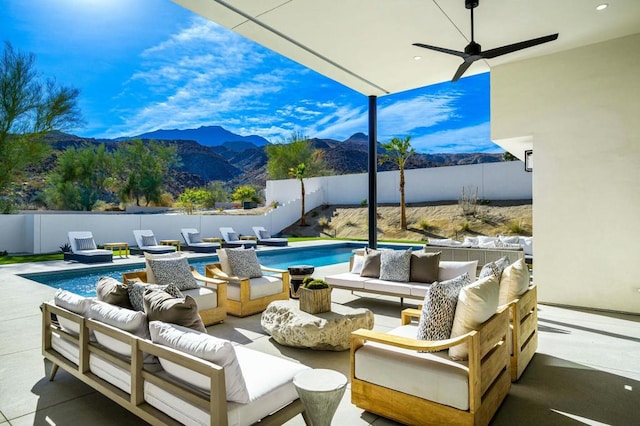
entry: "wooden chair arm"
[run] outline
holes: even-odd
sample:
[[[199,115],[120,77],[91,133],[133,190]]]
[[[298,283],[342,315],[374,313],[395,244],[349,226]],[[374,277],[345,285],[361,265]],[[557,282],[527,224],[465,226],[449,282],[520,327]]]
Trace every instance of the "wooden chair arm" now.
[[[411,308],[405,308],[401,313],[401,324],[404,325],[410,324],[412,321],[412,319],[418,319],[418,321],[421,316],[421,312],[422,313],[421,309]]]
[[[249,278],[243,278],[235,276],[231,276],[222,271],[218,264],[210,264],[205,266],[205,272],[207,275],[207,277],[220,279],[227,282],[234,281],[240,281],[249,280]]]
[[[351,333],[352,349],[355,341],[369,341],[406,349],[420,351],[438,351],[462,344],[473,336],[477,334],[475,330],[455,338],[437,341],[431,341],[414,339],[406,337],[391,335],[386,333],[363,329],[359,329]],[[355,346],[361,346],[360,344]]]
[[[262,265],[260,265],[261,270],[269,272],[284,273],[289,271],[273,268]]]
[[[215,285],[213,286],[222,285],[226,285],[227,283],[225,280],[213,278],[211,277],[207,277],[201,274],[192,267],[192,269],[191,267],[193,277],[198,281],[202,282],[208,285]]]

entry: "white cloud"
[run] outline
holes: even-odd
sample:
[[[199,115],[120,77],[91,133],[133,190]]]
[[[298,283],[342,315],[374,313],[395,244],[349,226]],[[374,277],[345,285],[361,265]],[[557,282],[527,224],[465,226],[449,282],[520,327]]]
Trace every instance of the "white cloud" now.
[[[490,138],[490,123],[487,122],[472,126],[457,129],[441,131],[417,137],[411,140],[412,145],[418,152],[441,153],[494,152],[492,153],[503,152],[502,148],[492,142]]]

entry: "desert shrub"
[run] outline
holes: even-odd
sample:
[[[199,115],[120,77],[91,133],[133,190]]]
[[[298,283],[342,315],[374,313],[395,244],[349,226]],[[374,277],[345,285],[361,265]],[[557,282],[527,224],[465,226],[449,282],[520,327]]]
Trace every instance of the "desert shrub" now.
[[[517,235],[522,234],[527,232],[523,226],[521,221],[510,221],[507,225],[506,227],[509,233],[515,234]]]
[[[357,226],[357,223],[353,222],[352,220],[348,220],[345,224],[345,226],[349,227],[353,227]]]
[[[366,207],[367,205],[367,199],[365,198],[363,199],[362,199],[360,203],[361,207]]]
[[[420,220],[418,224],[418,228],[424,231],[428,231],[432,229],[433,229],[437,228],[428,221],[429,220],[423,219],[421,220]]]
[[[471,230],[471,223],[468,221],[464,221],[461,225],[461,231],[467,231],[467,232]]]
[[[318,212],[316,211],[314,211],[310,213],[311,217],[316,217],[318,216]]]
[[[318,223],[322,228],[328,228],[329,226],[329,220],[328,218],[323,216],[324,217],[319,218]]]
[[[461,197],[458,203],[462,210],[463,216],[474,216],[477,214],[478,206],[478,190],[477,186],[474,191],[471,186],[465,189],[463,186]]]

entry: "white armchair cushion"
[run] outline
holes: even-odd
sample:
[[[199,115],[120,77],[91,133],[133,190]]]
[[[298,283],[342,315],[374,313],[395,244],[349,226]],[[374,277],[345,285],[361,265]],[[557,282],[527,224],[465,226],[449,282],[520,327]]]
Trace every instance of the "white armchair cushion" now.
[[[158,321],[150,321],[149,326],[152,342],[164,345],[188,354],[211,362],[224,368],[226,391],[227,400],[243,403],[249,403],[249,395],[233,345],[229,341],[221,339],[180,326]],[[183,367],[175,363],[160,358],[161,365],[168,373],[197,387],[206,391],[210,391],[210,378],[206,376]]]
[[[478,328],[483,323],[494,315],[498,307],[499,280],[495,275],[490,275],[462,288],[459,295],[450,337],[453,338],[460,336]],[[468,345],[466,343],[449,348],[449,356],[455,360],[464,360],[468,359]]]
[[[524,258],[520,258],[512,264],[505,268],[502,274],[500,282],[499,303],[501,305],[508,303],[515,299],[526,291],[530,283],[530,272]]]
[[[283,282],[280,276],[270,275],[263,275],[262,277],[256,278],[252,278],[250,281],[250,293],[249,298],[252,300],[267,296],[268,296],[283,292]],[[231,300],[240,300],[240,281],[229,281],[227,288],[227,298]]]

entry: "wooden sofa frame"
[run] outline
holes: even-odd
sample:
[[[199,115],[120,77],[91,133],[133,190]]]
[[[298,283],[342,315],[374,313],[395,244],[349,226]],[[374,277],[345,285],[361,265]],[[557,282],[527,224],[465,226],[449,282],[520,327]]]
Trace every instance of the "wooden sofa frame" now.
[[[240,300],[226,299],[227,311],[232,316],[244,317],[264,311],[271,302],[278,300],[289,300],[289,272],[285,270],[270,268],[260,264],[261,271],[281,274],[282,286],[281,291],[275,294],[253,299],[250,299],[250,279],[227,275],[223,270],[220,263],[205,265],[205,273],[206,277],[218,279],[228,282],[240,282]]]
[[[196,281],[202,282],[207,287],[211,287],[216,289],[217,300],[216,307],[211,309],[199,310],[199,314],[205,326],[216,324],[224,321],[227,316],[227,285],[226,281],[216,279],[204,276],[191,267],[191,271]],[[125,284],[129,281],[136,281],[144,283],[148,283],[146,270],[123,273],[123,283]]]
[[[408,425],[487,425],[510,390],[510,364],[506,338],[509,320],[507,306],[499,308],[495,315],[484,323],[476,330],[456,338],[440,341],[424,341],[361,329],[351,333],[351,393],[352,403],[363,409]],[[440,404],[356,378],[355,352],[367,341],[376,342],[386,345],[419,351],[443,350],[467,342],[469,349],[469,410],[462,410]]]
[[[509,303],[510,320],[513,345],[511,359],[511,374],[513,383],[519,379],[536,352],[538,344],[537,305],[537,286],[531,285],[526,292],[516,299]]]
[[[111,400],[152,425],[179,425],[180,423],[146,402],[143,387],[146,380],[184,399],[193,404],[209,410],[211,417],[211,426],[224,426],[228,425],[224,368],[215,364],[164,346],[158,345],[119,329],[81,316],[47,302],[42,305],[42,355],[52,363],[49,380],[53,381],[57,372],[60,367]],[[210,377],[212,391],[207,395],[201,391],[147,369],[143,361],[144,353],[151,354],[168,360],[188,369]],[[131,372],[131,391],[127,393],[91,372],[89,366],[89,356],[91,352],[108,361]],[[130,345],[131,349],[130,361],[115,355],[89,339],[90,332],[95,330]],[[298,399],[260,421],[260,425],[280,425],[303,412],[302,402]],[[52,332],[79,347],[79,365],[75,364],[52,348]],[[80,332],[78,337],[68,333],[51,321],[51,314],[68,319],[79,325]]]

